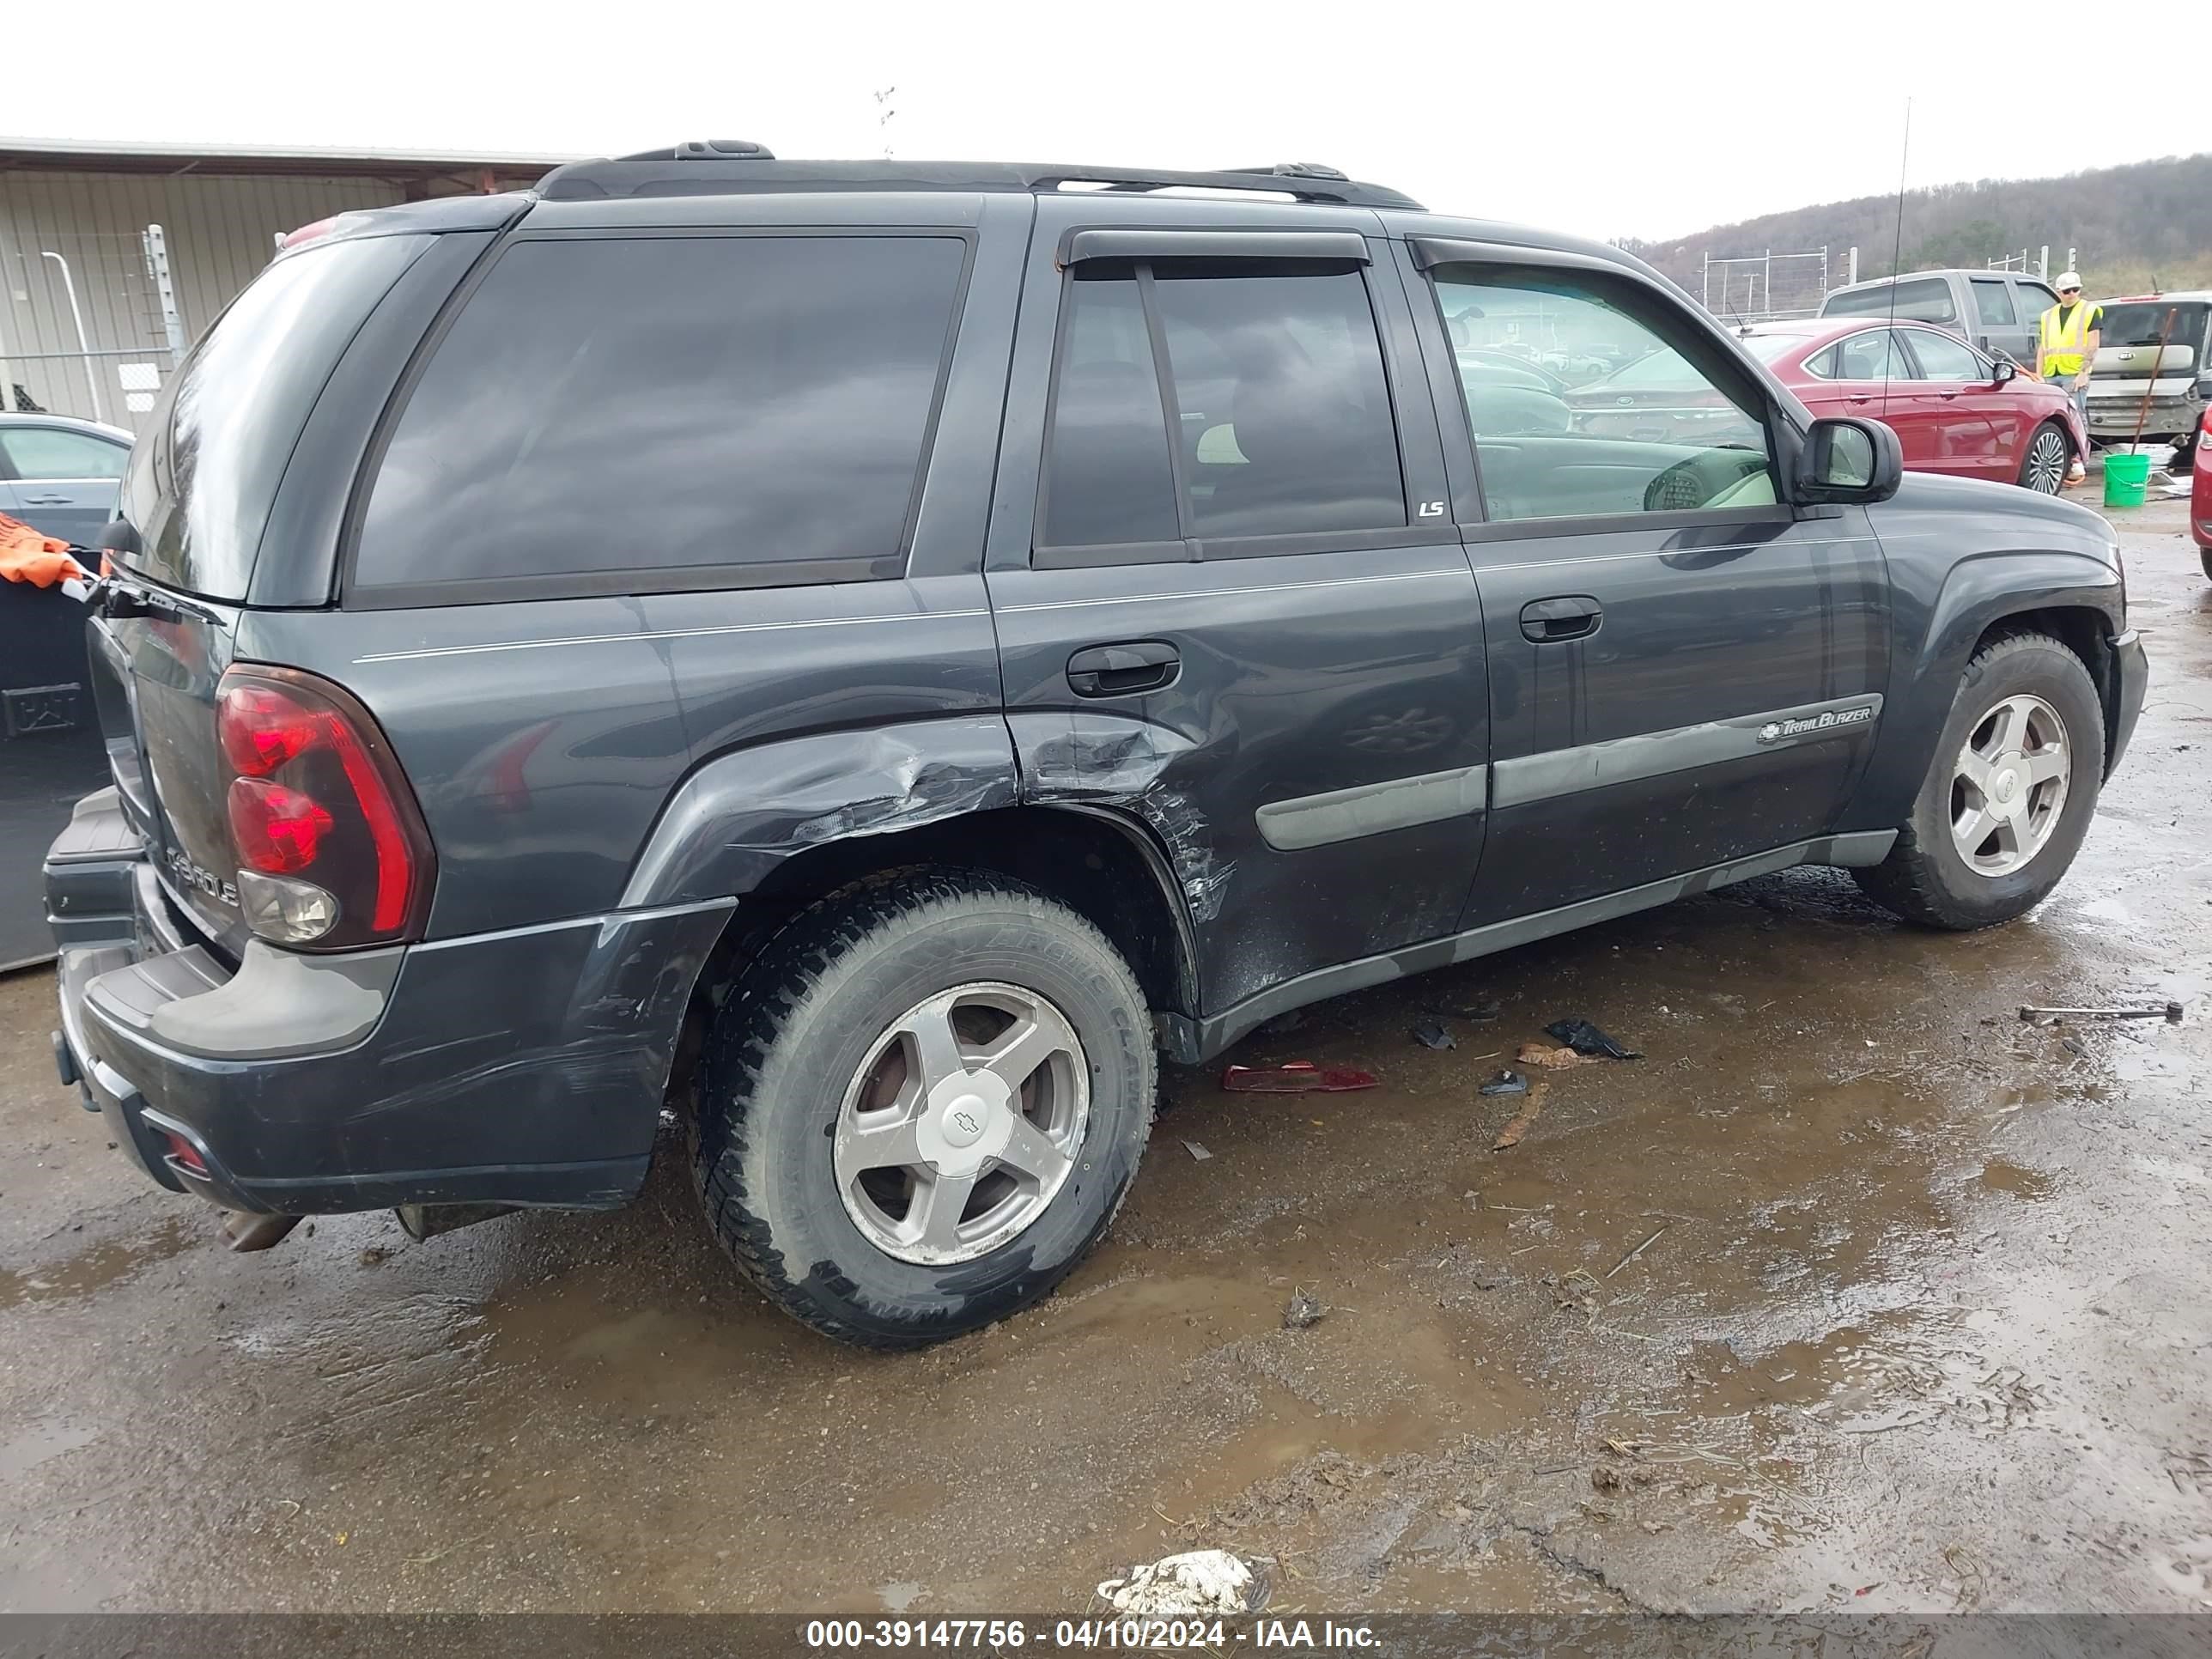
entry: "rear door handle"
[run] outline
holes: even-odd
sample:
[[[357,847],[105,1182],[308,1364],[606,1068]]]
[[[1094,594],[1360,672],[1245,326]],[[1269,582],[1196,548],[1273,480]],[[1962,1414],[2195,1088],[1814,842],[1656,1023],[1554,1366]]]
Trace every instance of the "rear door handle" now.
[[[1067,661],[1066,681],[1077,695],[1092,698],[1142,694],[1170,686],[1179,675],[1180,656],[1175,646],[1157,641],[1120,643],[1088,647],[1074,653]]]
[[[64,506],[75,504],[75,497],[69,495],[24,495],[20,498],[22,504],[28,506]]]
[[[1602,621],[1602,611],[1596,599],[1586,596],[1569,596],[1533,602],[1522,607],[1519,618],[1523,636],[1537,643],[1555,642],[1583,639],[1596,633]]]

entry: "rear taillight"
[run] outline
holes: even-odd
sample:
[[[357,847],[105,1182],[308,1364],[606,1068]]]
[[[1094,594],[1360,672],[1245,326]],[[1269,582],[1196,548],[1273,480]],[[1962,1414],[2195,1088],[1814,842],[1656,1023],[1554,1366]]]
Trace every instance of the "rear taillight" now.
[[[225,672],[217,697],[218,736],[229,773],[228,818],[239,866],[238,888],[242,910],[252,932],[274,942],[326,951],[419,938],[434,871],[431,845],[413,796],[395,757],[368,712],[344,690],[302,671],[240,664]]]

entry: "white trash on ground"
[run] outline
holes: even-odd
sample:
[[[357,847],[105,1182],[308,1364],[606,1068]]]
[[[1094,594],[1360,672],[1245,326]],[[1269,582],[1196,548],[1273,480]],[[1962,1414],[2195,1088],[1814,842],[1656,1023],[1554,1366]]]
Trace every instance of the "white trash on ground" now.
[[[1183,1553],[1134,1567],[1126,1578],[1109,1579],[1098,1585],[1098,1595],[1121,1613],[1141,1617],[1196,1617],[1238,1614],[1256,1610],[1265,1599],[1265,1580],[1252,1565],[1221,1549]]]

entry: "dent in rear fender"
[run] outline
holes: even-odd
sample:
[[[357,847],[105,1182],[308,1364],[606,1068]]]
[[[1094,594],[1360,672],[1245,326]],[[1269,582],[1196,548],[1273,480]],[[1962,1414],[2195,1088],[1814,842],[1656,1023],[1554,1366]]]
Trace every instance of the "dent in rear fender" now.
[[[1139,820],[1164,850],[1191,921],[1203,923],[1219,915],[1236,865],[1218,856],[1212,829],[1193,796],[1169,776],[1176,763],[1196,750],[1193,739],[1170,728],[1133,716],[1085,711],[1017,712],[1006,716],[1021,765],[1021,800],[1027,805],[1080,805],[1112,808]]]
[[[674,793],[634,866],[621,902],[625,908],[735,897],[751,890],[782,860],[807,848],[853,837],[908,830],[954,816],[1013,805],[1018,799],[1014,751],[1004,719],[994,715],[954,717],[786,739],[718,756],[691,774]]]

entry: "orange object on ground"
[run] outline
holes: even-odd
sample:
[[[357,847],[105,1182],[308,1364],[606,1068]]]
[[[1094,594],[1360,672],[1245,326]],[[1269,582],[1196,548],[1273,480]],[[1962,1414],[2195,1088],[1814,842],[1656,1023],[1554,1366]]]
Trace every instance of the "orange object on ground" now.
[[[91,575],[70,554],[68,543],[46,536],[18,520],[0,514],[0,576],[10,581],[25,581],[45,588],[72,577],[88,577]]]

